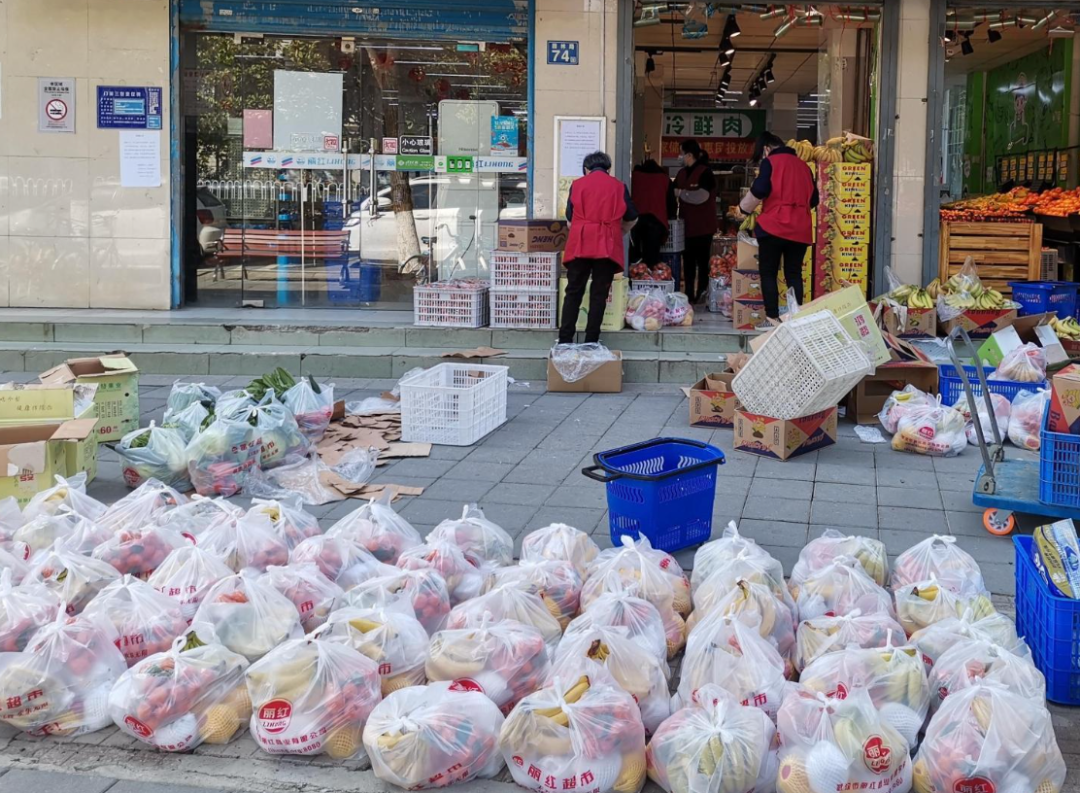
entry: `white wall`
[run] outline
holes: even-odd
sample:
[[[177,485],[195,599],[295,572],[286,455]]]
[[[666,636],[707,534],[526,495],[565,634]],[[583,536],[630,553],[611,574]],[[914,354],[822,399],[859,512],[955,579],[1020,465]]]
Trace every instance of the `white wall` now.
[[[168,309],[170,300],[169,151],[169,13],[167,0],[0,0],[0,215],[0,307],[135,308]],[[153,189],[120,188],[117,131],[96,129],[96,86],[101,85],[160,86],[163,90],[162,187]],[[38,133],[38,77],[76,79],[76,134]]]

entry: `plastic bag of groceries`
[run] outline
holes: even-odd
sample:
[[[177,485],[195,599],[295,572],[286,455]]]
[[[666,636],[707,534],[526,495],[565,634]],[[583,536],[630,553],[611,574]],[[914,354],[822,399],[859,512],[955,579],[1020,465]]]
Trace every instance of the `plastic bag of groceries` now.
[[[301,379],[283,395],[282,400],[284,404],[293,414],[300,431],[309,442],[316,443],[322,438],[331,420],[334,404],[334,384],[319,385],[311,376]]]
[[[184,441],[185,446],[190,443],[193,438],[213,420],[212,405],[209,409],[204,403],[196,402],[181,410],[173,412],[167,410],[162,421],[162,427],[176,431]]]
[[[418,532],[391,507],[392,494],[388,489],[378,499],[374,499],[338,521],[327,532],[328,536],[345,537],[356,543],[373,555],[378,561],[394,565],[404,550],[422,544],[423,540]]]
[[[560,643],[552,665],[551,678],[572,679],[575,674],[585,674],[596,681],[607,671],[622,690],[631,695],[639,708],[646,735],[652,734],[670,714],[669,669],[666,661],[658,658],[629,638],[627,628],[596,626],[589,631],[580,633]]]
[[[197,538],[219,522],[237,520],[245,514],[243,509],[221,498],[207,498],[196,495],[189,501],[158,517],[155,522],[197,542]]]
[[[557,343],[550,349],[549,358],[552,365],[566,383],[572,383],[580,381],[606,363],[618,360],[616,356],[601,342],[576,344],[572,343]]]
[[[8,572],[11,585],[19,585],[30,570],[29,555],[29,549],[23,546],[15,549],[16,553],[0,547],[0,572]]]
[[[425,668],[428,681],[466,681],[476,686],[506,714],[525,696],[538,690],[547,680],[551,670],[548,652],[542,636],[535,628],[513,620],[482,620],[480,626],[439,631],[432,638]]]
[[[266,516],[270,521],[275,533],[285,541],[291,551],[301,542],[310,537],[318,536],[323,533],[316,517],[302,509],[302,502],[293,502],[273,500],[253,499],[251,508],[247,512]]]
[[[456,520],[451,519],[442,521],[428,536],[426,541],[430,543],[434,540],[444,540],[456,544],[467,556],[476,562],[485,561],[500,566],[507,566],[513,564],[513,538],[502,528],[485,517],[483,511],[475,504],[468,504],[463,509],[461,518]]]
[[[447,629],[475,628],[483,625],[485,620],[515,620],[536,629],[543,637],[549,651],[553,653],[563,635],[561,625],[538,596],[512,586],[501,586],[452,608],[447,619]]]
[[[10,549],[13,534],[25,521],[22,511],[13,495],[0,500],[0,548]]]
[[[755,552],[742,551],[715,566],[710,576],[702,582],[693,595],[695,611],[687,622],[688,630],[704,615],[710,613],[717,602],[727,597],[739,582],[747,582],[762,587],[794,616],[795,604],[783,577],[783,566],[772,557]]]
[[[498,736],[504,720],[496,705],[486,696],[464,682],[440,682],[401,689],[392,693],[376,706],[363,730],[363,744],[372,764],[372,770],[379,779],[408,790],[433,789],[480,779],[491,779],[502,771],[504,763],[498,747]]]
[[[664,324],[664,319],[667,308],[666,295],[660,288],[647,291],[637,291],[630,296],[625,314],[626,323],[634,330],[643,331],[659,331]]]
[[[681,669],[678,689],[672,700],[672,708],[681,708],[692,702],[694,692],[706,684],[713,683],[723,688],[742,704],[762,709],[774,721],[786,688],[786,664],[774,646],[760,636],[756,628],[743,624],[738,618],[715,614],[703,620],[689,637]]]
[[[575,780],[578,789],[603,793],[636,793],[641,790],[646,778],[645,733],[638,709],[631,696],[617,686],[608,674],[602,680],[583,676],[568,680],[556,679],[548,686],[524,698],[507,717],[499,737],[499,745],[515,782],[529,790],[542,791],[561,787],[564,780]]]
[[[38,629],[54,620],[60,608],[61,602],[57,594],[39,582],[31,580],[16,586],[10,569],[0,569],[0,653],[15,653],[24,650],[31,637]]]
[[[794,608],[777,599],[766,586],[740,579],[724,596],[711,603],[707,610],[695,611],[687,625],[691,632],[700,620],[699,615],[719,614],[736,618],[749,627],[756,628],[759,634],[774,646],[785,660],[787,677],[794,678],[794,661],[796,646],[795,632],[796,624]]]
[[[99,528],[96,524],[72,512],[65,507],[53,515],[40,514],[16,529],[12,536],[13,550],[22,551],[21,555],[28,560],[34,555],[51,547],[59,541],[76,552],[89,554],[97,544],[108,539],[110,532]]]
[[[31,560],[31,568],[24,581],[39,581],[56,594],[66,605],[68,614],[79,614],[95,596],[110,583],[119,579],[121,575],[108,563],[88,557],[66,547],[60,540],[53,547],[38,554]]]
[[[596,578],[628,577],[650,582],[648,586],[671,591],[671,607],[683,618],[689,614],[693,606],[690,594],[690,583],[677,560],[669,553],[653,548],[648,538],[641,536],[636,540],[623,534],[620,546],[603,551],[592,564],[588,572],[587,581]],[[650,569],[660,571],[661,575],[657,577],[649,574]]]
[[[225,744],[244,731],[252,713],[245,680],[248,660],[217,643],[205,644],[193,641],[189,647],[187,637],[180,636],[164,651],[138,661],[120,677],[109,696],[109,714],[118,728],[128,735],[161,751],[186,752],[204,743],[215,745]]]
[[[839,790],[870,789],[894,793],[906,793],[912,786],[912,767],[908,741],[879,714],[866,690],[854,689],[845,697],[829,697],[822,693],[799,688],[786,697],[776,718],[780,742],[780,763],[775,785],[778,793],[834,793]]]
[[[151,524],[165,525],[173,513],[180,510],[188,505],[188,499],[177,490],[155,479],[150,479],[111,505],[95,522],[100,528],[112,532],[117,532],[128,529],[140,529]]]
[[[492,566],[482,560],[474,562],[472,558],[468,558],[456,544],[446,540],[434,540],[429,536],[427,543],[412,547],[402,552],[398,559],[397,566],[405,570],[433,569],[441,574],[448,587],[452,606],[473,598],[480,594],[489,584],[493,570]]]
[[[887,592],[872,579],[858,561],[852,557],[840,556],[831,563],[812,573],[800,584],[790,584],[801,619],[810,619],[822,616],[847,614],[857,609],[864,614],[879,612],[891,615],[895,614],[892,599]]]
[[[360,608],[386,607],[396,609],[405,609],[415,617],[430,635],[444,628],[451,610],[449,591],[444,580],[440,574],[431,569],[404,570],[388,567],[386,574],[370,578],[346,591],[345,601],[348,605]]]
[[[573,564],[565,561],[544,560],[535,562],[523,561],[517,565],[495,569],[489,587],[512,586],[539,596],[547,608],[565,630],[579,610],[582,581]]]
[[[920,651],[924,664],[930,672],[941,656],[957,643],[969,639],[981,639],[1014,652],[1021,652],[1027,645],[1018,637],[1015,624],[1010,618],[997,612],[990,613],[977,620],[971,610],[966,610],[961,615],[947,617],[913,633],[910,638],[910,644]]]
[[[178,382],[173,384],[166,402],[166,417],[177,412],[185,410],[192,405],[204,403],[212,407],[221,395],[220,389],[200,383],[186,383]]]
[[[205,642],[211,636],[231,650],[254,662],[286,640],[303,636],[299,614],[294,604],[251,569],[221,580],[208,591],[192,621],[192,630]]]
[[[693,566],[690,577],[692,596],[698,589],[718,568],[726,565],[729,559],[736,557],[760,557],[767,562],[773,558],[751,538],[742,535],[734,521],[730,521],[719,538],[705,543],[695,552]],[[767,569],[775,569],[775,566],[767,565]],[[782,566],[780,580],[783,581]]]
[[[993,427],[996,422],[998,430],[998,436],[1003,442],[1008,436],[1008,429],[1012,406],[1008,399],[999,394],[991,393],[990,397],[993,410],[993,416],[987,413],[983,396],[976,397],[977,410],[984,439],[986,443],[994,443],[994,436]],[[978,446],[978,435],[971,416],[970,407],[965,395],[960,395],[953,407],[962,414],[966,422],[966,435],[969,445]]]
[[[917,793],[937,791],[956,791],[963,793],[1005,792],[1034,790],[1040,793],[1056,793],[1062,789],[1066,775],[1066,768],[1056,738],[1050,714],[1041,700],[1036,701],[995,682],[987,681],[950,694],[930,722],[913,767],[913,790]]]
[[[914,408],[897,422],[897,428],[890,444],[894,450],[938,457],[950,457],[959,455],[967,446],[966,431],[966,423],[962,414],[953,408],[935,403],[934,405]]]
[[[262,468],[269,469],[284,463],[289,456],[305,456],[310,449],[310,442],[301,432],[296,419],[290,410],[268,393],[258,405],[249,411],[247,419],[255,428],[256,440],[260,448],[260,463]]]
[[[761,710],[742,706],[725,690],[710,684],[696,691],[694,700],[663,723],[653,736],[647,748],[648,777],[668,793],[748,793],[771,790],[775,785],[778,762],[775,725]]]
[[[568,640],[590,631],[595,627],[625,627],[628,631],[628,637],[659,660],[665,660],[673,656],[682,645],[670,642],[666,635],[664,622],[655,606],[645,600],[617,592],[602,594],[591,604],[590,608],[571,621],[564,634],[564,639]]]
[[[960,616],[969,610],[975,619],[982,619],[996,611],[987,592],[971,584],[962,587],[957,593],[934,578],[925,581],[913,583],[899,588],[895,591],[896,611],[899,622],[909,635],[948,617]]]
[[[1047,360],[1044,350],[1037,344],[1029,342],[1021,345],[1006,353],[991,376],[991,379],[1034,384],[1042,384],[1046,379]]]
[[[199,495],[231,497],[243,490],[251,471],[260,465],[260,449],[255,428],[245,417],[235,418],[218,413],[211,424],[194,437],[187,447],[188,469],[191,484]]]
[[[891,434],[896,432],[900,421],[920,412],[925,408],[934,406],[938,403],[935,397],[922,391],[913,385],[908,384],[901,390],[892,392],[879,413],[878,418],[884,429]]]
[[[142,529],[125,529],[113,534],[104,542],[94,549],[92,556],[111,565],[122,575],[132,575],[143,580],[147,580],[172,551],[190,544],[189,540],[171,529],[158,526],[152,525]]]
[[[123,656],[116,646],[117,633],[108,622],[84,616],[68,617],[62,605],[54,620],[40,628],[32,637],[22,652],[0,654],[0,721],[32,735],[72,736],[96,731],[111,724],[108,709],[109,691],[126,668]]]
[[[338,585],[331,581],[312,563],[279,566],[269,566],[264,573],[265,580],[276,590],[287,598],[296,608],[300,616],[301,627],[305,633],[309,633],[326,622],[332,610],[344,600],[344,591]]]
[[[135,430],[124,435],[116,445],[115,450],[121,462],[123,479],[128,486],[134,488],[153,478],[173,487],[184,490],[189,489],[190,481],[187,468],[186,439],[179,430],[158,426],[152,421],[148,427]]]
[[[221,557],[195,545],[186,545],[172,551],[146,581],[159,592],[178,602],[186,620],[191,621],[203,600],[214,585],[234,574]]]
[[[107,586],[89,604],[83,612],[89,617],[109,621],[118,633],[118,645],[129,667],[148,656],[168,650],[175,638],[185,633],[188,624],[175,600],[159,592],[147,583],[130,575],[126,575]]]
[[[692,326],[694,317],[694,310],[686,294],[678,292],[666,294],[665,299],[666,305],[664,315],[664,325],[673,326]]]
[[[521,561],[538,561],[543,560],[566,561],[572,563],[583,580],[591,563],[600,553],[599,548],[589,535],[580,530],[565,524],[555,523],[528,533],[522,540]]]
[[[894,646],[891,641],[904,639],[902,634],[898,637],[892,637],[887,648],[866,648],[850,647],[823,655],[807,666],[800,676],[800,686],[811,691],[823,693],[829,697],[844,699],[854,690],[861,689],[867,691],[881,718],[896,730],[911,747],[917,743],[917,737],[927,717],[930,703],[930,692],[925,669],[915,648],[908,646]]]
[[[899,554],[895,560],[891,577],[891,586],[894,592],[905,586],[934,578],[941,584],[956,592],[970,585],[985,591],[982,573],[974,558],[957,545],[957,537],[935,534]]]
[[[1040,389],[1035,392],[1022,391],[1013,400],[1008,430],[1008,438],[1015,446],[1033,451],[1038,451],[1041,443],[1041,431],[1044,413],[1047,408],[1051,393],[1049,389]]]
[[[269,566],[281,566],[289,563],[290,553],[288,545],[273,529],[269,516],[253,511],[234,521],[221,521],[205,531],[198,538],[199,546],[222,557],[231,569],[237,572],[249,567],[263,573]]]
[[[940,656],[929,676],[932,712],[936,712],[949,696],[980,681],[995,681],[1006,687],[1012,692],[1032,701],[1045,702],[1046,686],[1044,674],[1035,667],[1030,649],[1024,644],[1010,650],[982,639],[965,639],[957,642]]]
[[[249,410],[256,406],[256,401],[250,392],[245,389],[235,389],[221,394],[215,404],[215,415],[237,419],[246,416]]]
[[[339,491],[324,484],[323,477],[332,471],[317,452],[310,452],[304,455],[290,454],[271,468],[253,471],[249,477],[245,489],[246,494],[254,498],[280,500],[298,498],[305,504],[320,505],[338,502],[345,498]]]
[[[247,686],[252,707],[251,734],[260,747],[270,754],[325,755],[335,759],[346,759],[362,753],[361,735],[365,723],[381,699],[380,679],[375,662],[343,642],[328,641],[319,629],[311,636],[292,639],[277,647],[250,666],[247,672]]]
[[[23,510],[23,521],[29,521],[41,515],[51,516],[56,515],[64,508],[75,514],[92,521],[98,518],[106,509],[105,505],[86,494],[87,476],[86,472],[80,472],[68,478],[55,474],[56,485],[35,494]]]
[[[827,654],[840,651],[848,647],[883,648],[890,644],[891,638],[904,635],[903,629],[892,615],[882,612],[863,613],[858,608],[849,613],[835,616],[822,616],[801,621],[796,632],[796,666],[800,671],[815,660]]]
[[[398,605],[363,609],[352,607],[341,608],[331,614],[327,623],[327,635],[348,643],[356,650],[376,663],[380,677],[383,697],[403,687],[424,685],[427,681],[425,674],[425,662],[428,654],[429,636],[424,628],[409,610]]]
[[[380,562],[370,553],[349,539],[342,536],[332,536],[328,534],[314,536],[300,542],[289,555],[289,562],[293,564],[314,563],[325,576],[346,591],[372,578],[392,574],[396,569]]]
[[[834,529],[826,529],[821,535],[809,541],[799,553],[799,558],[792,569],[791,581],[796,584],[801,584],[810,574],[828,565],[838,556],[846,556],[858,560],[870,577],[880,586],[885,587],[888,582],[888,558],[884,543],[878,540],[856,535],[846,535]]]

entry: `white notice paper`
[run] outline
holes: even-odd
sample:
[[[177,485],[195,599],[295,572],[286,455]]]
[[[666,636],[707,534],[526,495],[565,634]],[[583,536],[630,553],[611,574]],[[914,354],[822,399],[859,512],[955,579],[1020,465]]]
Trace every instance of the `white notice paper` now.
[[[582,176],[582,163],[586,156],[602,149],[603,119],[578,119],[569,118],[561,120],[559,131],[559,176],[576,178]]]
[[[119,134],[120,152],[120,174],[122,187],[160,187],[162,182],[161,177],[161,165],[160,132],[141,130],[121,130]]]

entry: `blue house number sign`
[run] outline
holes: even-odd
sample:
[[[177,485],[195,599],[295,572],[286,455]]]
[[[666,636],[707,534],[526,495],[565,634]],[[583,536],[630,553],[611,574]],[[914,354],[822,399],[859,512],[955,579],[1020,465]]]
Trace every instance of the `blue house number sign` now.
[[[579,65],[579,41],[547,41],[547,63],[553,65],[570,65],[574,66]]]

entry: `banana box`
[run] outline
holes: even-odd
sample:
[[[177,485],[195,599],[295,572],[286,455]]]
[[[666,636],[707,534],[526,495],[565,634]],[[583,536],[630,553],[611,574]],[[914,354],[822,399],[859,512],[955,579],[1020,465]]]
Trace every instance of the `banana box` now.
[[[735,376],[733,370],[724,372],[710,373],[686,390],[689,402],[689,422],[691,427],[732,427],[734,424],[735,410],[742,407],[732,389],[731,383]]]
[[[1018,314],[1017,309],[967,309],[954,319],[940,322],[940,336],[947,336],[957,326],[963,327],[972,339],[986,339],[995,332],[1010,326],[1016,321]]]
[[[761,285],[761,273],[756,270],[746,271],[734,270],[732,274],[732,300],[762,301],[763,297]],[[779,305],[786,305],[787,291],[787,284],[782,272],[777,279],[779,294]]]
[[[833,240],[838,238],[850,243],[857,243],[868,244],[870,240],[870,211],[868,206],[862,209],[855,209],[849,212],[838,212],[834,214],[832,228],[835,233]]]
[[[835,406],[826,410],[795,419],[784,420],[753,413],[740,409],[735,410],[734,445],[735,450],[781,461],[787,460],[836,443],[838,422],[838,411]]]
[[[872,167],[870,163],[849,163],[842,162],[822,166],[819,172],[819,190],[830,195],[844,198],[864,195],[869,197],[871,189],[871,179]]]
[[[1052,392],[1047,421],[1047,429],[1051,432],[1073,434],[1080,434],[1080,365],[1072,364],[1053,375],[1051,386]]]
[[[770,324],[765,311],[764,302],[759,300],[733,300],[733,325],[736,330],[754,330],[766,327]]]
[[[1080,545],[1072,519],[1066,519],[1054,523],[1037,527],[1032,536],[1032,560],[1041,577],[1052,594],[1061,597],[1080,600]]]
[[[885,330],[891,335],[897,338],[920,338],[935,337],[938,324],[938,318],[936,308],[911,308],[902,306],[898,307],[882,304],[880,318]],[[871,302],[871,309],[876,313],[879,305]]]

